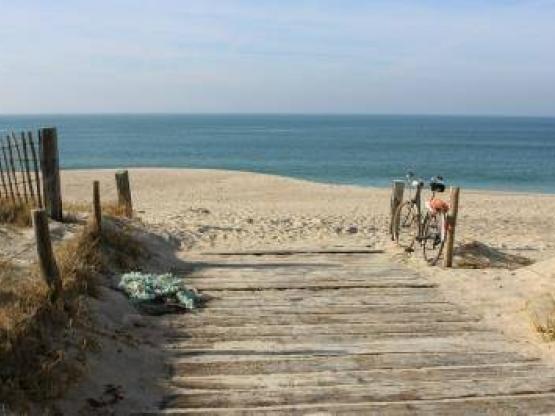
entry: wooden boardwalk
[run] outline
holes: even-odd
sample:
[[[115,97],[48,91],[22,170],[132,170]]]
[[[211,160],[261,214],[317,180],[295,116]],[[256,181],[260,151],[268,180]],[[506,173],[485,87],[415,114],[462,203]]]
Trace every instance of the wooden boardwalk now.
[[[470,415],[474,414],[509,415],[553,414],[555,410],[555,371],[531,357],[524,356],[498,332],[483,325],[479,317],[446,301],[436,286],[414,272],[390,261],[388,255],[377,253],[338,253],[298,254],[287,252],[280,255],[236,255],[204,256],[188,282],[212,298],[201,312],[163,318],[168,328],[164,345],[172,354],[173,375],[160,411],[149,414],[225,415],[354,414],[404,415],[421,414]]]

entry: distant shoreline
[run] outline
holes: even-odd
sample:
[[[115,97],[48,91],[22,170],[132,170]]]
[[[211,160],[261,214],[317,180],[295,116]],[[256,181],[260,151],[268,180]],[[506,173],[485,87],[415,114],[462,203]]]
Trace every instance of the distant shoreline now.
[[[96,168],[87,169],[77,168],[61,168],[62,172],[84,174],[90,175],[99,172],[105,173],[112,172],[114,173],[119,170],[125,169],[129,170],[131,174],[134,172],[142,172],[149,171],[153,173],[176,172],[190,173],[192,174],[199,173],[231,175],[239,174],[280,179],[300,184],[306,184],[336,186],[361,190],[378,190],[382,191],[391,188],[387,186],[354,184],[348,183],[328,182],[308,179],[278,174],[251,171],[230,169],[202,168],[162,167],[147,167]],[[465,187],[461,186],[461,190],[466,193],[479,194],[492,194],[508,196],[518,195],[527,196],[544,196],[552,197],[555,192],[542,192],[514,190],[509,190],[486,188]],[[447,179],[446,183],[448,188],[451,186],[459,186],[455,183],[450,183]],[[403,178],[392,178],[392,180],[403,180]],[[444,195],[448,195],[449,191],[447,189]]]
[[[392,178],[402,177],[408,169],[425,178],[441,174],[450,183],[457,183],[466,188],[512,192],[555,193],[555,118],[470,116],[337,115],[235,114],[223,115],[139,114],[119,115],[95,115],[0,117],[0,130],[28,130],[38,126],[55,126],[58,131],[60,162],[64,169],[118,168],[122,166],[237,170],[284,176],[326,183],[381,187],[388,187]]]

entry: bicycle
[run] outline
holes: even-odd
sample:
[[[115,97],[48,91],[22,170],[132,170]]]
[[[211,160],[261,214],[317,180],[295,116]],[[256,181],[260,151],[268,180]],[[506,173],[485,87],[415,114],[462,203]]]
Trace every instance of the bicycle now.
[[[405,178],[405,190],[408,191],[408,199],[396,208],[393,220],[393,237],[397,244],[411,252],[416,238],[420,233],[420,217],[421,209],[420,204],[421,198],[421,194],[424,183],[422,179],[417,178],[413,172],[408,172]]]
[[[430,182],[431,197],[426,202],[426,214],[422,216],[421,201],[421,195],[424,184],[424,180],[416,179],[414,173],[410,172],[407,175],[407,187],[409,191],[409,198],[397,208],[394,218],[393,228],[394,238],[398,245],[405,248],[406,252],[412,252],[416,243],[420,244],[425,259],[430,265],[435,265],[441,257],[446,238],[447,224],[446,216],[449,206],[446,202],[436,197],[436,193],[445,191],[445,185],[441,176],[433,177]],[[412,198],[413,189],[415,193]]]

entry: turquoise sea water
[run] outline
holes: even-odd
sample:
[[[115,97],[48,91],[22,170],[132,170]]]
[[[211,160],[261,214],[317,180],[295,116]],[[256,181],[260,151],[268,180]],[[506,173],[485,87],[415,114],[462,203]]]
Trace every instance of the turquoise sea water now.
[[[325,182],[367,185],[388,185],[393,178],[402,177],[409,168],[424,177],[440,174],[450,183],[466,187],[547,192],[555,193],[555,118],[335,115],[47,115],[41,116],[0,116],[0,131],[15,129],[30,129],[42,126],[57,126],[59,131],[61,165],[66,168],[176,167],[233,169],[268,173]]]

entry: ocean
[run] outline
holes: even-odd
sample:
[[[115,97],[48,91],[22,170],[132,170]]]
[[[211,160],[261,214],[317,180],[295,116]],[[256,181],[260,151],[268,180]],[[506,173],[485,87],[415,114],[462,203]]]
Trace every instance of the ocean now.
[[[424,178],[442,174],[448,184],[471,188],[555,193],[555,118],[442,116],[316,115],[64,115],[14,116],[0,115],[0,132],[49,126],[58,127],[61,166],[65,169],[114,168],[133,167],[212,168],[261,172],[330,183],[382,186],[389,185],[392,179],[402,178],[409,169]]]

